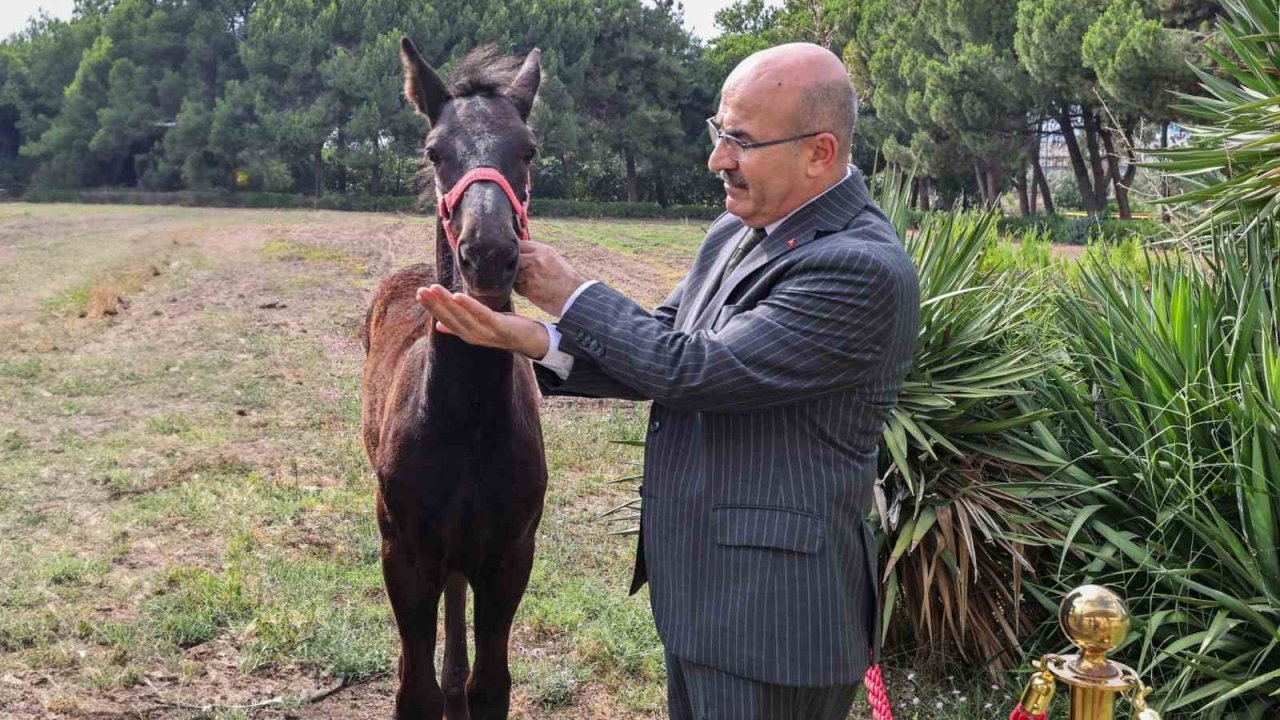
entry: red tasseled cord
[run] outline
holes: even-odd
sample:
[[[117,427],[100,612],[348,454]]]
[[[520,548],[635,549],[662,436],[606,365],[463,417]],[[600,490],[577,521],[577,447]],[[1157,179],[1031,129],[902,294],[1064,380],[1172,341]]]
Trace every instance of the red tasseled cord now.
[[[893,720],[893,717],[882,675],[880,666],[878,664],[869,668],[864,676],[864,684],[867,691],[868,702],[871,706],[873,720]],[[1022,720],[1012,718],[1010,720]]]
[[[1046,720],[1047,713],[1041,713],[1037,715],[1032,715],[1019,704],[1010,714],[1009,720]]]

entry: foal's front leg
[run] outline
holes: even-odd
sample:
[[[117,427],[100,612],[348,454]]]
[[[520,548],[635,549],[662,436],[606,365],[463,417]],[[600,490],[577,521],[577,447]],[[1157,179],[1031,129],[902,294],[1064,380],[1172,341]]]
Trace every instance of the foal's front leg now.
[[[435,653],[439,599],[444,585],[443,573],[422,555],[404,547],[402,539],[384,540],[382,555],[383,574],[401,641],[399,669],[399,687],[396,694],[395,720],[442,720],[444,707],[444,697],[436,678]]]
[[[472,720],[506,720],[509,712],[511,680],[508,653],[511,628],[517,609],[527,585],[533,561],[533,538],[529,538],[510,550],[497,567],[485,573],[483,578],[473,578],[474,604],[475,662],[466,688]]]

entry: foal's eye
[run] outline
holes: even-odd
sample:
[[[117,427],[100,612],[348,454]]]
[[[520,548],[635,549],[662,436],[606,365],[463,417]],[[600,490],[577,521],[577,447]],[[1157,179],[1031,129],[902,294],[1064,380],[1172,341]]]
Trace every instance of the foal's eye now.
[[[432,148],[427,148],[426,152],[426,156],[427,160],[433,164],[438,164],[440,161],[440,157],[438,153]]]

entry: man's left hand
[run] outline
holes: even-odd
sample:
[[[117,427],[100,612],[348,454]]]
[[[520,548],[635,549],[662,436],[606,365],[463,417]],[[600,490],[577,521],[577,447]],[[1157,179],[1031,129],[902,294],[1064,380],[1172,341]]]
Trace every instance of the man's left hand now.
[[[549,336],[543,324],[515,314],[496,312],[465,293],[453,293],[439,284],[417,289],[417,301],[426,307],[433,317],[438,331],[457,336],[469,344],[513,351],[534,359],[543,359],[550,348]]]

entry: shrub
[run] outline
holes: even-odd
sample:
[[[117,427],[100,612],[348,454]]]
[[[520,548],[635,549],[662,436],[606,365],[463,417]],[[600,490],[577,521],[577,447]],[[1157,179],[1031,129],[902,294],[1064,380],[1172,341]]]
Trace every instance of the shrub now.
[[[91,190],[71,190],[51,188],[32,188],[22,198],[29,202],[58,202],[100,204],[128,204],[252,208],[298,208],[374,212],[420,212],[431,215],[435,208],[422,206],[416,196],[377,196],[353,194],[329,194],[318,197],[273,192],[212,190],[198,191],[152,192],[129,189],[106,188]],[[655,203],[641,203],[584,201],[534,197],[529,210],[532,216],[553,217],[664,219],[685,219],[706,220],[718,218],[724,211],[720,206],[679,205],[663,207]]]
[[[1136,237],[1146,243],[1168,234],[1168,228],[1158,221],[1146,219],[1124,220],[1109,218],[1083,217],[1070,217],[1059,215],[1046,215],[1027,217],[1008,217],[1000,219],[1000,231],[1002,235],[1017,237],[1030,233],[1046,233],[1051,242],[1070,245],[1086,245],[1095,240],[1113,243],[1121,242],[1130,237]]]
[[[1078,459],[1062,471],[1081,486],[1083,508],[1066,530],[1059,562],[1062,588],[1086,582],[1103,583],[1123,592],[1133,613],[1134,630],[1127,660],[1157,685],[1161,708],[1201,718],[1265,718],[1280,714],[1280,410],[1280,325],[1274,226],[1261,226],[1241,243],[1220,242],[1201,264],[1170,255],[1152,258],[1147,278],[1121,266],[1086,263],[1075,292],[1058,296],[1070,364],[1043,387],[1044,404],[1059,410],[1048,438],[1057,454]]]

